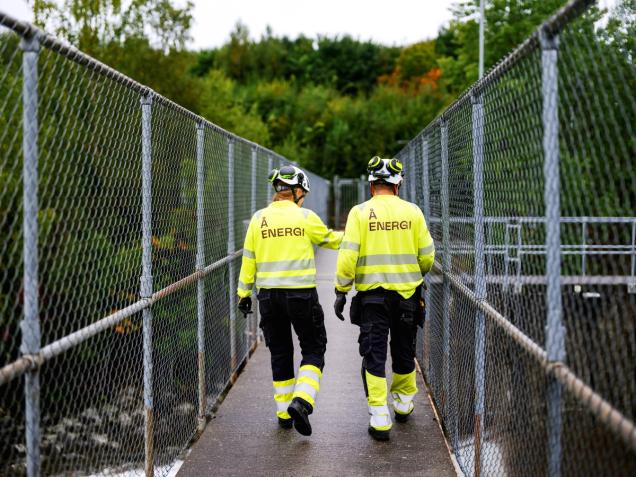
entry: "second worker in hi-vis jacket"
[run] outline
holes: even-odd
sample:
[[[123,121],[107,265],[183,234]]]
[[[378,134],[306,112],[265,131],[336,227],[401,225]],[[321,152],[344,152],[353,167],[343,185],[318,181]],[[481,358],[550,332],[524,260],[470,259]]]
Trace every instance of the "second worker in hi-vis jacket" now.
[[[251,313],[251,297],[254,285],[258,288],[258,299],[261,318],[260,326],[271,354],[274,394],[279,425],[284,428],[294,427],[302,435],[310,435],[312,431],[308,416],[313,412],[322,374],[327,340],[322,309],[319,303],[316,288],[316,271],[314,257],[314,245],[333,249],[337,249],[342,239],[343,233],[330,231],[313,211],[301,208],[305,196],[310,190],[308,176],[294,165],[271,171],[269,178],[276,192],[273,202],[267,207],[255,213],[250,222],[245,240],[238,286],[239,308],[244,314]],[[297,335],[301,350],[302,358],[297,376],[295,374],[292,326]]]
[[[414,410],[413,399],[417,391],[415,371],[415,342],[417,326],[423,324],[424,312],[421,290],[423,275],[431,269],[434,259],[434,245],[421,210],[416,205],[403,200],[397,195],[403,178],[402,164],[399,160],[374,157],[369,161],[368,170],[372,199],[352,208],[347,219],[345,234],[339,250],[335,285],[337,298],[334,306],[337,316],[343,321],[342,313],[346,300],[345,295],[354,285],[358,292],[351,304],[351,322],[360,326],[359,351],[362,357],[362,375],[370,413],[369,433],[377,440],[388,440],[392,422],[387,403],[387,384],[385,369],[389,331],[391,336],[392,376],[391,393],[396,420],[403,423]]]

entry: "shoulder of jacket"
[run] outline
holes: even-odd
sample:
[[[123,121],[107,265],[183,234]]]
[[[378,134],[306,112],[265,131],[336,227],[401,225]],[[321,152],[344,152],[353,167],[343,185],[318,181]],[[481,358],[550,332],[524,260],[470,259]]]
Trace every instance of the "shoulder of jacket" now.
[[[421,211],[420,207],[416,204],[412,202],[402,199],[404,203],[412,208],[417,213],[421,213]]]
[[[355,206],[352,210],[352,211],[355,210],[359,212],[363,212],[367,205],[368,205],[369,201],[365,201],[365,202],[359,204]]]
[[[266,209],[267,211],[267,208],[268,207],[257,210],[254,214],[253,213],[252,220],[255,220],[260,219],[263,214]]]

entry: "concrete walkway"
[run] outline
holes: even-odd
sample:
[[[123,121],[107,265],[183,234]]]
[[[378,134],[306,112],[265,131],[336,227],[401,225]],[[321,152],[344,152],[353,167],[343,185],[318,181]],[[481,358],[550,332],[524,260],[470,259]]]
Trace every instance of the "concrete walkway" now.
[[[289,476],[400,475],[453,476],[455,472],[420,376],[414,414],[406,424],[394,423],[390,442],[376,442],[367,433],[368,419],[366,401],[361,381],[357,339],[358,328],[347,322],[340,322],[333,312],[333,277],[337,253],[320,249],[317,254],[318,290],[325,314],[328,339],[325,371],[315,412],[311,417],[313,432],[312,437],[303,437],[294,430],[283,430],[278,428],[272,394],[270,359],[269,350],[261,343],[201,437],[195,444],[177,476],[274,475]]]

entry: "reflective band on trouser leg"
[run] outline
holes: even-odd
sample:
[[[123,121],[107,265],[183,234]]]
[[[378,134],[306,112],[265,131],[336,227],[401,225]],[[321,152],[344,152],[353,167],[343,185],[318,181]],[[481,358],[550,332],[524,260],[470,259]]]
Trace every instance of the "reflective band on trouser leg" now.
[[[368,393],[368,406],[370,417],[370,426],[375,429],[381,431],[391,429],[392,424],[387,403],[387,389],[386,378],[375,376],[365,370],[365,377]]]
[[[416,377],[415,370],[407,374],[399,374],[394,372],[392,381],[391,392],[393,399],[393,406],[396,413],[401,414],[410,414],[413,410],[414,406],[413,399],[417,392]]]
[[[381,406],[368,406],[370,416],[370,426],[375,429],[380,431],[385,430],[389,430],[392,426],[392,422],[389,413],[389,409],[387,405]]]
[[[300,367],[296,383],[293,394],[293,398],[300,398],[308,402],[314,408],[317,394],[320,388],[320,380],[322,376],[322,373],[318,367],[311,365],[304,365]]]
[[[277,408],[277,416],[282,419],[290,419],[290,415],[287,413],[287,409],[292,399],[294,387],[295,379],[294,378],[284,381],[273,381],[274,393],[274,398]]]

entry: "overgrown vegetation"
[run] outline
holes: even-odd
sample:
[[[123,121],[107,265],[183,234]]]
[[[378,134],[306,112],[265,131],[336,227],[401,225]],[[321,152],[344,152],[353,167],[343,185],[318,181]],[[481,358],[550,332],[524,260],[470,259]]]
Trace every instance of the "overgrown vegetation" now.
[[[138,0],[128,3],[117,0],[65,0],[58,5],[52,1],[36,0],[34,6],[38,23],[46,29],[64,37],[81,49],[229,130],[274,149],[325,176],[336,174],[357,176],[368,158],[376,154],[393,154],[477,78],[477,23],[475,18],[478,2],[464,0],[453,5],[453,20],[438,33],[437,37],[401,47],[387,46],[356,40],[348,36],[311,38],[278,36],[270,29],[259,39],[252,39],[246,26],[238,22],[223,47],[197,52],[185,50],[192,21],[193,6],[191,2],[178,9],[171,0]],[[495,0],[487,2],[486,67],[491,66],[567,1],[563,0]]]

